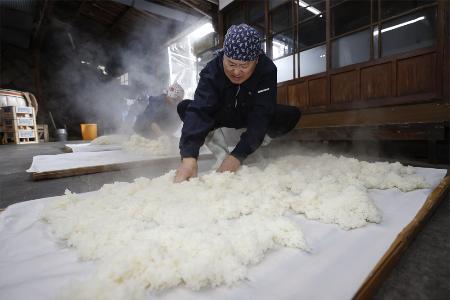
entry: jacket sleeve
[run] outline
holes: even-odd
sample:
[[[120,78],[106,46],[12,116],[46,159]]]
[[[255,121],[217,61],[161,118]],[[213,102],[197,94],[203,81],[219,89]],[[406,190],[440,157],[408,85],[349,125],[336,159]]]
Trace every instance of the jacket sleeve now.
[[[268,130],[275,111],[277,94],[277,79],[276,69],[265,76],[264,76],[257,86],[257,90],[255,91],[253,109],[248,113],[247,120],[247,130],[241,135],[240,140],[231,154],[237,158],[242,162],[245,158],[256,150],[261,144]]]
[[[199,154],[199,149],[203,144],[206,136],[213,128],[215,123],[212,114],[217,110],[218,102],[218,92],[213,83],[214,81],[207,68],[205,68],[200,74],[200,79],[194,95],[194,100],[187,107],[183,122],[183,126],[180,141],[180,154],[182,158],[187,157],[192,157],[197,158]]]
[[[149,103],[148,104],[144,112],[145,117],[147,121],[150,125],[150,123],[155,121],[155,119],[158,114],[158,110],[157,101],[156,97],[152,96],[150,96],[148,100]]]

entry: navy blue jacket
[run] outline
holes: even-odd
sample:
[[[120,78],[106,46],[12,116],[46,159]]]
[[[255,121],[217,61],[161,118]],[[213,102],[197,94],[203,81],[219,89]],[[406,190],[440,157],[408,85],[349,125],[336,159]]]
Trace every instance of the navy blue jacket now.
[[[137,116],[134,126],[134,129],[137,133],[146,137],[152,137],[152,134],[150,130],[150,125],[153,123],[157,123],[163,131],[167,134],[171,134],[179,125],[179,120],[174,107],[170,106],[166,99],[166,94],[162,94],[157,96],[150,96],[148,100],[149,102],[144,112]]]
[[[154,96],[149,96],[148,100],[149,104],[148,105],[143,113],[147,119],[151,122],[159,123],[162,120],[166,119],[171,112],[170,113],[166,99],[166,94],[160,94],[162,95]]]
[[[248,128],[241,136],[240,140],[231,154],[242,161],[261,145],[275,111],[277,94],[277,69],[273,62],[264,54],[260,55],[256,68],[250,78],[240,85],[233,84],[225,75],[223,67],[223,52],[219,52],[217,56],[207,64],[200,74],[200,79],[193,100],[187,107],[183,121],[182,135],[180,141],[180,153],[182,157],[198,157],[199,149],[204,142],[206,135],[215,128],[225,127],[232,128]]]

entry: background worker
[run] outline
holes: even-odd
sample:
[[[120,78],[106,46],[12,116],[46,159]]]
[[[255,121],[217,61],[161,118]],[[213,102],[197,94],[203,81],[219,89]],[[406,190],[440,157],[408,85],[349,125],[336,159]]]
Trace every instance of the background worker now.
[[[170,136],[179,127],[179,118],[175,112],[177,106],[184,97],[184,90],[177,82],[168,87],[167,93],[156,96],[150,96],[148,99],[148,104],[144,112],[137,116],[133,129],[138,134],[147,138],[156,138],[164,134]]]

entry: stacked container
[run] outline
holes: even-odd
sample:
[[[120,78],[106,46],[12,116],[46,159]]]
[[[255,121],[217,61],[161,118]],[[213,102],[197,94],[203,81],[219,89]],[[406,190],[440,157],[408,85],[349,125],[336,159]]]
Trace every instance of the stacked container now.
[[[35,111],[33,107],[21,106],[4,106],[1,111],[2,117],[3,133],[3,143],[27,144],[30,143],[38,143]]]

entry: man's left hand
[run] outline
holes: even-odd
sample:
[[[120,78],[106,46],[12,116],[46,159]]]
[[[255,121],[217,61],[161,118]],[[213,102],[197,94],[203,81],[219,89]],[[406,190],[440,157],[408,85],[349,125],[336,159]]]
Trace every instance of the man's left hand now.
[[[233,172],[237,171],[241,164],[239,160],[235,157],[231,155],[227,155],[220,166],[217,170],[217,172],[224,172],[228,171]]]

